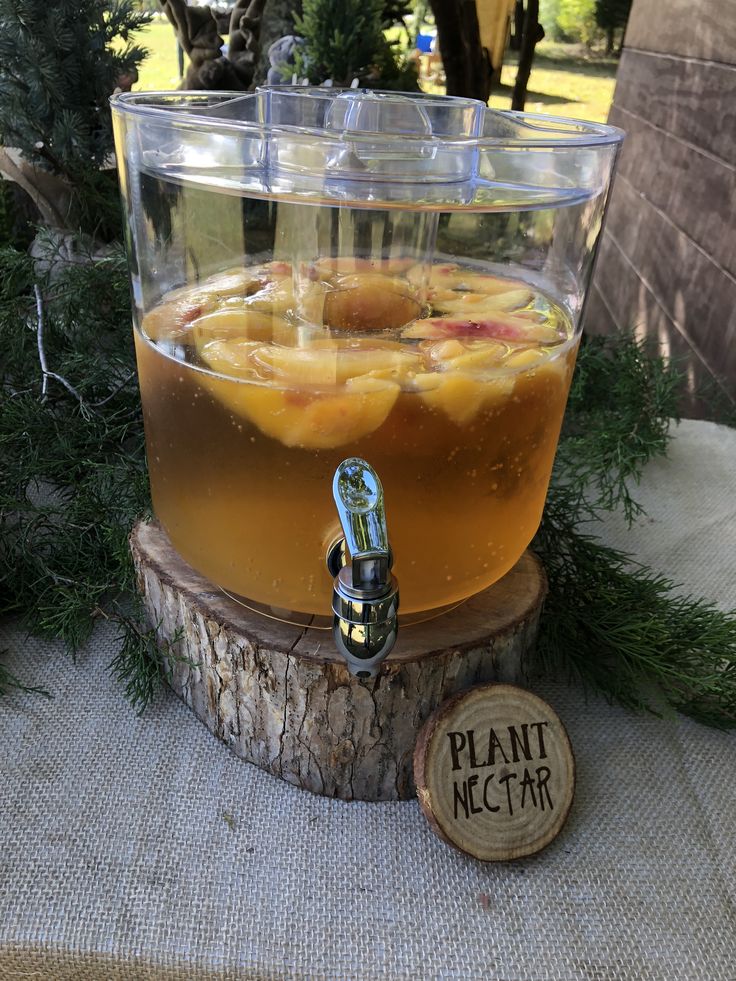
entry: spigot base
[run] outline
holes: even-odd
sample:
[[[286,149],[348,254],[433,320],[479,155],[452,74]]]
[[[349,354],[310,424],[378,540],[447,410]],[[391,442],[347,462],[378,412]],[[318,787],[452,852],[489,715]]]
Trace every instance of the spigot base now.
[[[366,680],[377,676],[381,665],[394,646],[398,632],[397,619],[376,624],[355,624],[335,615],[333,625],[333,636],[336,647],[345,660],[350,674],[357,678]]]

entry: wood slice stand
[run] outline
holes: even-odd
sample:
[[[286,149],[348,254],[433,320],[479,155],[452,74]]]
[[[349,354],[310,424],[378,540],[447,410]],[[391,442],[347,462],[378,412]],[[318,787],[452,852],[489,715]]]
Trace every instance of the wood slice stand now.
[[[407,799],[415,795],[412,760],[417,735],[426,719],[449,696],[481,681],[500,681],[525,685],[533,665],[533,648],[547,583],[539,560],[528,551],[500,582],[435,620],[404,627],[379,676],[367,682],[352,678],[333,646],[330,631],[290,625],[250,611],[193,570],[174,550],[165,533],[155,522],[139,522],[131,534],[131,549],[146,610],[163,644],[171,644],[169,684],[208,728],[240,757],[293,784],[325,796],[363,800]]]

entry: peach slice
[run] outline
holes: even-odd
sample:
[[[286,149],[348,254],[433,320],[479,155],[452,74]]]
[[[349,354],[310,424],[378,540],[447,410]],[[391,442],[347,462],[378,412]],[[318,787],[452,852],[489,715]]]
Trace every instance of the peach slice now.
[[[551,345],[561,343],[564,338],[558,330],[545,324],[536,323],[522,316],[509,314],[500,311],[491,316],[477,319],[456,317],[444,318],[428,318],[416,321],[402,332],[403,338],[416,338],[433,340],[452,339],[477,339],[486,338],[514,343],[543,344]]]
[[[499,367],[509,350],[508,346],[501,342],[491,341],[472,341],[446,340],[428,343],[425,349],[428,356],[442,371],[482,371]]]
[[[254,423],[263,434],[278,440],[286,446],[315,450],[330,449],[354,442],[378,429],[385,421],[392,409],[401,389],[395,382],[364,377],[349,379],[338,392],[327,394],[277,388],[260,383],[223,379],[201,372],[200,383],[235,415]]]
[[[253,361],[253,355],[256,350],[262,349],[262,343],[254,340],[234,339],[227,340],[215,339],[204,343],[199,350],[200,356],[210,369],[219,374],[236,378],[256,378],[256,367]]]
[[[226,306],[196,319],[191,323],[191,331],[196,345],[199,349],[210,340],[249,340],[267,342],[272,339],[275,319],[269,314],[242,307]]]
[[[292,283],[290,279],[285,278],[268,283],[256,292],[246,297],[243,302],[246,308],[265,313],[270,313],[274,315],[283,316],[293,309],[295,304]]]
[[[189,334],[192,322],[215,308],[216,298],[204,296],[199,293],[188,290],[177,299],[162,303],[150,310],[142,319],[141,328],[146,337],[155,342],[164,340],[181,341]]]
[[[423,401],[429,408],[443,412],[456,424],[462,426],[470,422],[480,411],[509,396],[514,389],[514,378],[503,376],[481,380],[476,377],[458,372],[431,375],[429,379],[425,376],[417,376],[416,387]]]
[[[292,267],[290,263],[281,261],[271,261],[259,265],[243,267],[237,266],[212,275],[201,283],[201,288],[208,291],[212,289],[221,296],[243,294],[247,295],[274,281],[290,278],[292,274]]]
[[[262,347],[253,354],[253,360],[262,372],[269,372],[289,385],[311,385],[325,387],[344,384],[348,379],[363,375],[369,375],[399,381],[424,367],[421,353],[397,346],[347,346],[335,341],[326,341],[306,347],[284,347],[274,346]]]
[[[430,267],[428,277],[426,266],[416,265],[407,272],[407,279],[415,285],[419,286],[426,281],[430,291],[460,290],[484,293],[488,295],[501,293],[520,288],[517,281],[469,270],[455,263],[436,263]]]
[[[531,302],[533,295],[528,289],[512,289],[507,291],[493,295],[482,293],[463,293],[455,292],[447,299],[433,299],[432,304],[434,309],[449,313],[474,317],[492,316],[496,311],[510,311],[525,307]]]
[[[324,310],[327,287],[323,282],[310,282],[300,291],[295,309],[297,315],[299,319],[313,325],[323,326],[325,321]]]
[[[569,357],[560,356],[552,357],[536,349],[527,349],[513,352],[505,361],[505,365],[514,372],[514,376],[517,385],[525,385],[525,378],[542,378],[553,383],[561,383],[569,378],[572,370],[572,364]]]
[[[545,353],[538,349],[534,348],[513,351],[506,360],[507,367],[518,369],[527,369],[535,367],[542,363],[546,358]]]
[[[292,265],[288,262],[280,260],[273,260],[266,263],[261,267],[266,275],[271,278],[278,279],[286,278],[292,276]]]
[[[235,268],[212,276],[203,281],[198,288],[203,294],[224,298],[234,296],[247,296],[257,292],[267,285],[272,279],[257,269],[249,268]]]

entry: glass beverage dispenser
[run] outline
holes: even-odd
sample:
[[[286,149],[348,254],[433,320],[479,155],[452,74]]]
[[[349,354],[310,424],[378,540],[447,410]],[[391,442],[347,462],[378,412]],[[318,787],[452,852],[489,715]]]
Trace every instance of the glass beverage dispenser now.
[[[335,634],[355,672],[372,674],[395,636],[396,580],[400,584],[402,619],[425,618],[461,602],[499,579],[517,562],[539,525],[576,354],[581,314],[621,132],[603,125],[491,110],[474,100],[353,90],[272,87],[252,93],[128,93],[113,98],[116,144],[126,213],[137,353],[154,511],[177,550],[195,569],[254,609],[304,624],[334,614],[350,625]]]

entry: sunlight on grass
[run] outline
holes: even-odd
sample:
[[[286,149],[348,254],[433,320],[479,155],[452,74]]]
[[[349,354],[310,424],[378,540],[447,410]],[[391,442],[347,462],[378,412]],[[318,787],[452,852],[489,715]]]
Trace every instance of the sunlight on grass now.
[[[166,90],[177,88],[180,80],[178,74],[176,41],[173,29],[167,20],[157,19],[139,33],[137,40],[149,49],[150,55],[143,63],[140,69],[140,77],[135,89],[141,91]]]
[[[540,45],[540,52],[531,73],[525,111],[566,116],[605,123],[613,99],[616,65],[609,62],[576,63],[573,59],[553,59],[544,56],[544,45]],[[510,109],[511,92],[516,76],[516,64],[509,61],[502,68],[501,87],[496,86],[489,103],[493,108]],[[564,46],[557,44],[555,50]]]

